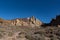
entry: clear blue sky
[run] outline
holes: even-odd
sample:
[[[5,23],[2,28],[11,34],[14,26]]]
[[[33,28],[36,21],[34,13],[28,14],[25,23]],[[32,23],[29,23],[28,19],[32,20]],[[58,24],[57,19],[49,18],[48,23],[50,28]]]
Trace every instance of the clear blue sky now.
[[[44,22],[50,22],[51,18],[53,18],[57,15],[60,14],[60,0],[0,0],[0,17],[6,19],[8,19],[21,18],[33,16],[37,17],[38,19]]]

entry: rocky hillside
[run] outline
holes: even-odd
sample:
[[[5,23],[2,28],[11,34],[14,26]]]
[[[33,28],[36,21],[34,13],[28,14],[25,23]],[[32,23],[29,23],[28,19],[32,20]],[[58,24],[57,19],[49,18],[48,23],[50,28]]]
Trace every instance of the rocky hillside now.
[[[6,24],[5,25],[18,26],[28,26],[26,27],[30,26],[33,27],[42,25],[42,22],[37,19],[33,16],[32,17],[24,18],[19,18],[11,20],[6,20],[0,19],[0,24],[2,25]]]
[[[11,20],[5,20],[1,18],[0,19],[0,40],[60,40],[60,26],[59,28],[60,22],[60,16],[59,15],[49,23],[43,23],[33,16],[32,17],[24,18],[19,18]],[[43,26],[42,27],[42,25],[43,25]],[[59,26],[56,26],[57,25]]]

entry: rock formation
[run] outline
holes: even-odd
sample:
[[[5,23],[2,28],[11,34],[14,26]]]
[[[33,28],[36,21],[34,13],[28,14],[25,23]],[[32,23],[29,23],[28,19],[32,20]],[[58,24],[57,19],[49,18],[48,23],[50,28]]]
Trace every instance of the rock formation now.
[[[50,25],[55,26],[60,25],[60,15],[57,15],[55,19],[51,19],[53,20],[50,22]]]
[[[60,27],[60,15],[57,15],[56,18],[53,18],[50,23],[44,23],[41,25],[45,27],[46,26],[56,26]]]
[[[8,25],[9,24],[13,25],[14,26],[31,26],[32,27],[39,26],[43,23],[37,19],[33,16],[32,17],[26,18],[19,18],[12,20],[0,20],[1,25],[3,23]]]

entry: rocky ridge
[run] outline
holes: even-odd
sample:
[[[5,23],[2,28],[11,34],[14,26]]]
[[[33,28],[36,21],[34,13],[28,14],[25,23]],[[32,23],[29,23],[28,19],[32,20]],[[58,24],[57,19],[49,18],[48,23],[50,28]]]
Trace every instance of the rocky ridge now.
[[[34,27],[35,26],[39,26],[43,23],[37,19],[33,16],[32,17],[26,18],[19,18],[12,20],[1,20],[0,18],[0,24],[4,24],[9,25],[9,24],[15,26],[29,26]]]

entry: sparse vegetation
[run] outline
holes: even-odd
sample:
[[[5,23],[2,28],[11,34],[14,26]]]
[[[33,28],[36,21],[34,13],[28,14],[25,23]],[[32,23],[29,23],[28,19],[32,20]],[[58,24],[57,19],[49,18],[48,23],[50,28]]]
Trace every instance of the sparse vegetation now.
[[[3,36],[1,32],[0,35],[0,39],[4,37]]]
[[[13,36],[13,32],[8,32],[8,36]]]

